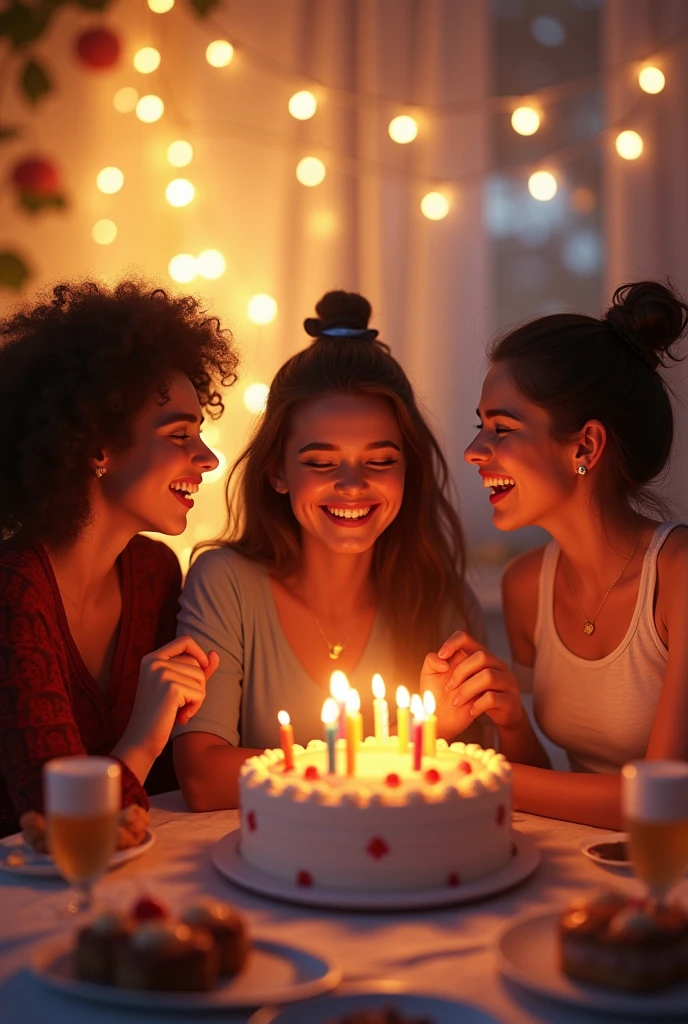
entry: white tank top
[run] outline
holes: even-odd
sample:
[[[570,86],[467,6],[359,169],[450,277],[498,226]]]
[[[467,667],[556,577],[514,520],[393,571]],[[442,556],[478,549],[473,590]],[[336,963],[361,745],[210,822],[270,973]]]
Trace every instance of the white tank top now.
[[[533,679],[534,713],[539,727],[548,738],[567,752],[573,771],[617,773],[625,762],[645,756],[665,674],[668,653],[655,628],[653,605],[657,572],[657,555],[669,534],[680,523],[663,523],[656,530],[644,558],[636,606],[626,636],[613,652],[599,660],[587,660],[571,653],[559,638],[553,618],[553,585],[560,549],[554,540],[545,548],[539,579],[538,609],[534,640],[536,651]]]

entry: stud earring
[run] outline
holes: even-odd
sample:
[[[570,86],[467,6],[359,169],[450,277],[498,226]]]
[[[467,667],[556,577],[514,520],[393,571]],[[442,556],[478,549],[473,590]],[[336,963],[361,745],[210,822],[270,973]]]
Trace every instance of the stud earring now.
[[[105,467],[99,466],[100,467],[96,467],[95,471],[96,477],[100,478],[104,475],[106,471]]]
[[[586,475],[588,471],[586,466],[582,464],[578,465],[577,470],[578,475],[582,476]]]

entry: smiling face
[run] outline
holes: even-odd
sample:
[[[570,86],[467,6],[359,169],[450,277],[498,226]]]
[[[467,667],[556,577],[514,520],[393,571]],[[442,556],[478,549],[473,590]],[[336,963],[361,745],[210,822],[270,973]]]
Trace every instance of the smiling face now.
[[[403,499],[405,467],[401,432],[391,404],[382,398],[341,394],[334,394],[306,402],[294,415],[290,434],[284,449],[282,469],[273,482],[276,489],[289,495],[293,512],[306,536],[334,552],[354,554],[368,550],[398,514]]]
[[[577,442],[561,443],[552,438],[550,417],[546,411],[523,397],[510,379],[508,361],[500,361],[491,367],[484,381],[478,413],[480,424],[479,432],[465,452],[466,460],[478,468],[485,487],[489,489],[495,527],[507,531],[530,525],[547,526],[553,515],[558,515],[577,492],[576,457]]]
[[[176,373],[169,388],[169,401],[160,405],[157,395],[148,402],[134,423],[134,445],[122,454],[106,452],[105,464],[106,472],[97,483],[99,494],[109,513],[138,532],[145,530],[176,536],[185,530],[187,513],[194,506],[192,495],[198,491],[203,474],[217,467],[218,459],[202,440],[200,434],[202,416],[196,392],[189,378]]]

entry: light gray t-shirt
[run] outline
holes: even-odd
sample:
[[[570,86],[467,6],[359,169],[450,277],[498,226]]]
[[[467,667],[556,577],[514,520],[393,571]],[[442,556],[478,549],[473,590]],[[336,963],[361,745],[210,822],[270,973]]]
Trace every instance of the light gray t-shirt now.
[[[221,662],[208,683],[205,701],[187,725],[174,727],[173,736],[195,731],[215,735],[238,747],[265,748],[279,746],[278,711],[288,710],[294,729],[295,741],[304,745],[323,734],[321,718],[322,705],[329,692],[329,676],[319,682],[309,676],[296,657],[285,636],[276,609],[266,568],[224,547],[203,552],[191,567],[181,598],[178,633],[192,636],[204,650],[216,649]],[[403,684],[415,691],[418,686],[417,672],[403,679],[394,665],[394,648],[391,633],[382,617],[378,615],[359,663],[347,676],[361,697],[365,736],[373,732],[371,683],[373,674],[379,672],[385,680],[392,712],[396,685]],[[482,641],[484,637],[482,617],[475,595],[467,586],[465,598],[471,634]],[[444,638],[456,629],[465,628],[457,613],[446,615],[446,626],[440,634]]]

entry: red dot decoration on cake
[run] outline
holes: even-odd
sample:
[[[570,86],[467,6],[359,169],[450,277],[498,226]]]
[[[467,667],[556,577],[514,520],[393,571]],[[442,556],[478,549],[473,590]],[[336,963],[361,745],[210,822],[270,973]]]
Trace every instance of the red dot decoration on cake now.
[[[447,885],[450,887],[458,887],[461,883],[460,875],[456,871],[449,874],[447,881]]]
[[[305,770],[304,775],[305,778],[311,780],[317,780],[319,777],[319,772],[317,766],[313,765],[308,765]]]
[[[458,773],[463,775],[467,775],[472,773],[472,768],[470,764],[466,761],[462,761],[458,763],[457,768]]]
[[[401,785],[401,781],[400,776],[396,773],[389,773],[385,779],[385,784],[390,787],[395,788]]]
[[[496,820],[497,826],[501,826],[504,824],[506,817],[506,810],[504,805],[500,804],[497,810]]]
[[[374,837],[368,844],[366,848],[367,853],[376,860],[380,860],[381,859],[390,853],[390,848],[387,842],[381,837]]]
[[[309,871],[302,870],[297,873],[296,882],[297,886],[302,887],[311,887],[313,884],[313,878]]]
[[[426,770],[425,779],[428,784],[435,784],[440,781],[441,777],[439,771],[433,768]]]
[[[511,855],[512,857],[517,855],[518,851],[518,849],[515,843],[513,842],[512,841],[511,848]]]
[[[246,816],[246,820],[249,831],[254,832],[256,831],[257,826],[255,813],[253,811],[249,811]]]

